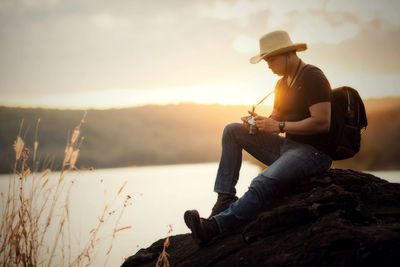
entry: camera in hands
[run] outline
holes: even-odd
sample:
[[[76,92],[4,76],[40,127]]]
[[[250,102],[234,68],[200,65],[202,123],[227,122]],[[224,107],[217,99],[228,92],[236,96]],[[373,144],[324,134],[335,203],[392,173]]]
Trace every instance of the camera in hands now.
[[[247,119],[247,123],[250,125],[249,130],[249,134],[254,135],[258,132],[258,128],[255,125],[255,121],[253,116],[251,116]]]

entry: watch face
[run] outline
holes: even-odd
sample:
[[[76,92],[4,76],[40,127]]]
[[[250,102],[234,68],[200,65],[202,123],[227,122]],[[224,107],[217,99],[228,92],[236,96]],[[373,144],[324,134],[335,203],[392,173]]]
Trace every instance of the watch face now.
[[[284,130],[285,122],[280,122],[279,125],[280,132],[282,132],[283,134]]]

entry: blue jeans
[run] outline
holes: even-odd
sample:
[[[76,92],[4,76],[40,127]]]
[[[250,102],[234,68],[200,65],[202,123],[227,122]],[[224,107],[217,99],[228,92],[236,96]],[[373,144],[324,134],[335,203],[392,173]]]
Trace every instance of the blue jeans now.
[[[235,187],[239,177],[239,173],[242,161],[242,150],[244,149],[249,153],[260,161],[269,166],[269,167],[253,179],[248,190],[239,200],[234,203],[225,211],[213,217],[216,221],[219,227],[221,233],[234,229],[240,223],[247,220],[258,212],[266,200],[271,199],[284,188],[294,184],[305,177],[318,175],[323,173],[331,167],[332,160],[329,156],[310,145],[296,142],[273,133],[263,132],[259,132],[255,135],[250,135],[247,128],[242,123],[231,123],[226,126],[223,133],[222,142],[222,153],[214,189],[214,192],[235,195],[236,191]]]

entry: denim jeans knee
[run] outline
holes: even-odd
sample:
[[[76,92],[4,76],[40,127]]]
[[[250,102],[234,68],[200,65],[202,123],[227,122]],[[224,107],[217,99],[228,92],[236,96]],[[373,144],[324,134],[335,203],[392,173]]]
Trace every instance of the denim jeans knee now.
[[[247,129],[243,124],[239,123],[230,123],[226,125],[223,132],[223,139],[226,138],[227,135],[234,136],[238,133],[243,133],[247,131]]]
[[[278,187],[278,183],[279,181],[273,178],[267,177],[262,174],[261,174],[252,180],[252,181],[249,188],[250,191],[250,189],[254,191],[256,196],[257,197],[259,202],[263,203],[266,200],[272,197],[277,193]]]

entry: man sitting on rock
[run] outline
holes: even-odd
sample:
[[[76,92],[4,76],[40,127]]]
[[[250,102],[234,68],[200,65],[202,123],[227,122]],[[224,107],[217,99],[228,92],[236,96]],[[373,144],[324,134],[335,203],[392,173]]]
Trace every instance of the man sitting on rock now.
[[[187,226],[191,229],[193,238],[201,245],[206,243],[219,234],[229,231],[256,215],[265,202],[305,177],[322,174],[331,167],[332,160],[330,156],[331,150],[331,91],[330,84],[321,70],[314,66],[306,64],[297,56],[296,52],[306,50],[307,46],[303,43],[293,44],[287,32],[283,31],[276,31],[265,35],[260,40],[260,54],[250,59],[251,63],[255,64],[263,60],[267,63],[272,72],[282,77],[276,85],[274,106],[271,116],[265,118],[249,110],[249,114],[254,117],[255,125],[259,131],[255,134],[249,134],[248,116],[242,117],[243,124],[239,123],[231,123],[225,127],[222,138],[222,153],[215,183],[214,191],[218,193],[218,198],[208,219],[201,218],[196,210],[185,211],[184,219]],[[243,149],[269,167],[253,179],[248,190],[241,198],[237,199],[235,187],[238,181]],[[279,133],[286,133],[286,137],[280,136]]]

